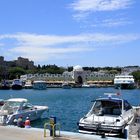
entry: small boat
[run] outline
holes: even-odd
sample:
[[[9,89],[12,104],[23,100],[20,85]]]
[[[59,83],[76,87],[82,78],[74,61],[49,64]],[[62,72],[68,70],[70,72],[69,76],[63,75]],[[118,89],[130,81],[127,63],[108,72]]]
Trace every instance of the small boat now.
[[[10,84],[7,80],[3,80],[1,84],[1,89],[10,89]]]
[[[133,76],[134,75],[116,75],[114,79],[114,86],[116,89],[120,89],[118,88],[123,89],[134,89],[135,87],[135,82]]]
[[[72,87],[68,82],[64,82],[62,85],[62,88],[65,89],[71,89]]]
[[[93,88],[97,86],[94,84],[89,84],[85,82],[82,84],[82,88]]]
[[[83,86],[81,87],[86,88],[90,88],[90,85],[86,83],[85,83],[81,85]]]
[[[14,120],[16,119],[17,120],[21,115],[23,119],[25,122],[26,117],[29,117],[31,122],[32,121],[39,119],[43,113],[47,110],[48,110],[48,107],[46,106],[35,106],[29,103],[27,99],[21,98],[10,98],[12,99],[8,99],[1,108],[0,111],[0,122],[2,125],[5,121],[5,124],[11,125],[14,124]]]
[[[22,88],[22,81],[19,79],[14,79],[12,83],[12,89],[17,90],[23,89]]]
[[[24,87],[25,89],[29,89],[33,88],[32,82],[29,80],[28,79],[25,83]]]
[[[80,133],[97,134],[102,135],[102,134],[110,136],[123,136],[125,127],[127,126],[129,122],[133,120],[134,116],[134,110],[132,106],[127,102],[129,101],[119,98],[113,98],[110,96],[114,94],[109,94],[109,96],[105,98],[102,98],[96,99],[92,107],[88,113],[82,118],[80,120],[78,126],[79,124],[79,131]]]
[[[33,84],[33,89],[42,90],[43,90],[47,89],[47,85],[46,81],[34,81]]]

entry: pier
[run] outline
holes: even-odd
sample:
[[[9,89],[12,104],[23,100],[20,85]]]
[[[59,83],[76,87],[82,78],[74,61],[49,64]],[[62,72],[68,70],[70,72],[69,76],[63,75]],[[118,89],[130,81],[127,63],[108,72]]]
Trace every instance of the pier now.
[[[49,130],[47,130],[47,134],[45,138],[44,135],[44,131],[43,129],[33,128],[20,128],[13,126],[0,126],[0,139],[3,140],[105,140],[103,139],[112,140],[122,140],[124,139],[116,138],[109,137],[105,138],[101,138],[101,136],[95,135],[82,134],[78,133],[62,131],[58,137],[54,137],[54,138],[49,136]]]

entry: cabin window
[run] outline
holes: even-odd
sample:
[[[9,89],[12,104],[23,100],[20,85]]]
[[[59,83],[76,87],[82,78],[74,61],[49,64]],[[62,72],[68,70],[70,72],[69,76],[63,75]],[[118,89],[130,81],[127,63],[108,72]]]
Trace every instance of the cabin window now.
[[[29,109],[33,107],[30,103],[24,103],[22,107],[22,110]]]
[[[121,109],[122,103],[121,101],[111,100],[104,100],[102,101],[96,101],[95,105],[93,109],[93,111],[96,115],[97,113],[102,111],[102,113],[100,114],[105,115],[120,115],[121,113],[121,111],[122,107]]]
[[[94,107],[96,109],[100,109],[102,106],[101,101],[97,101]]]

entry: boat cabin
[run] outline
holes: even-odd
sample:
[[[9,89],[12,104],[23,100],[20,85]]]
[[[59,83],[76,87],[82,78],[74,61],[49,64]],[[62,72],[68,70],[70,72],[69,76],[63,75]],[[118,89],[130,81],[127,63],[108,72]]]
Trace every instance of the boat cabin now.
[[[92,113],[98,115],[121,115],[123,112],[124,109],[126,111],[133,108],[132,107],[127,101],[128,100],[116,99],[115,98],[109,99],[104,98],[102,99],[97,99],[94,104],[92,109]]]

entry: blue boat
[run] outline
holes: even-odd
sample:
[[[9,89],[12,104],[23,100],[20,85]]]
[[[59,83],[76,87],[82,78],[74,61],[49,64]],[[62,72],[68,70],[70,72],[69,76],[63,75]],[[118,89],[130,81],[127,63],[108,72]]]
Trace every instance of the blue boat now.
[[[43,90],[47,89],[47,85],[46,81],[34,81],[33,84],[33,89],[42,90]]]

